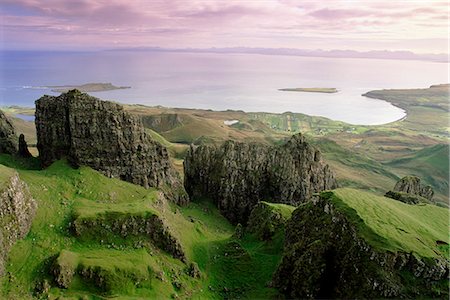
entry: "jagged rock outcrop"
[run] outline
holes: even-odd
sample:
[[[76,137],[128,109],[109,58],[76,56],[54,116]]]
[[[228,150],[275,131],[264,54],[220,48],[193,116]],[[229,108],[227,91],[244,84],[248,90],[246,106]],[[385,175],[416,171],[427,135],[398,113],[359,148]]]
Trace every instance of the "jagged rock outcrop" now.
[[[386,251],[379,250],[368,244],[364,238],[359,234],[355,224],[343,213],[332,204],[324,194],[296,209],[287,224],[284,253],[280,264],[274,276],[273,285],[289,299],[320,298],[328,299],[391,298],[448,298],[448,284],[449,268],[448,261],[441,257],[435,258],[421,258],[411,253]]]
[[[27,158],[32,157],[32,154],[29,152],[27,143],[23,134],[20,134],[19,139],[18,155],[22,157]]]
[[[16,154],[18,149],[17,140],[17,138],[14,127],[10,121],[2,111],[0,109],[0,155],[1,153],[12,154]]]
[[[30,229],[31,225],[37,206],[36,201],[32,198],[27,186],[19,177],[17,173],[11,169],[4,167],[0,165],[0,276],[3,275],[8,254],[12,246],[20,239],[26,236]]]
[[[240,223],[245,224],[254,205],[260,201],[264,201],[296,205],[309,199],[313,193],[336,187],[336,180],[329,167],[322,161],[320,152],[306,142],[302,134],[297,134],[282,146],[272,147],[260,144],[229,141],[218,147],[203,145],[196,148],[192,146],[188,152],[184,162],[185,178],[185,189],[191,197],[207,197],[213,199],[223,214],[233,223]]]
[[[415,176],[405,176],[395,184],[394,191],[397,192],[401,192],[420,196],[427,199],[431,201],[433,197],[434,193],[434,192],[431,186],[427,185],[428,186],[421,184],[421,179]]]
[[[66,157],[71,164],[75,166],[85,165],[97,170],[109,177],[113,177],[146,187],[157,187],[164,191],[168,199],[179,204],[186,204],[188,199],[179,176],[170,161],[167,149],[147,135],[139,118],[133,116],[124,111],[121,105],[106,101],[82,93],[76,90],[72,90],[57,97],[51,96],[44,96],[36,101],[36,121],[39,154],[44,168],[56,160]]]

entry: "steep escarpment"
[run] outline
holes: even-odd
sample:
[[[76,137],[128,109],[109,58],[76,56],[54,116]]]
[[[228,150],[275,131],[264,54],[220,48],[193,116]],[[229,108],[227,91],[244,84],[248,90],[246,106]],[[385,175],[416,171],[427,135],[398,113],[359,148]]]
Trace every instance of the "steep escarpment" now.
[[[191,147],[184,162],[185,178],[185,187],[190,196],[212,198],[225,216],[233,223],[245,223],[254,205],[260,201],[264,201],[296,205],[309,199],[313,193],[336,187],[336,180],[329,167],[322,161],[320,152],[306,142],[302,134],[297,134],[282,146],[272,147],[260,144],[229,141],[218,147],[202,145],[196,148]]]
[[[0,165],[0,276],[3,275],[8,254],[11,248],[16,242],[27,234],[30,228],[36,209],[36,202],[31,196],[27,186],[23,181],[21,181],[17,173],[13,170]]]
[[[73,166],[85,165],[100,171],[108,177],[114,177],[146,187],[157,187],[163,190],[168,198],[174,202],[184,204],[188,200],[179,176],[170,161],[167,149],[147,135],[140,120],[124,111],[123,106],[110,102],[101,100],[82,93],[74,89],[57,97],[51,96],[44,96],[36,101],[36,121],[39,154],[44,167],[65,156]]]
[[[16,154],[18,149],[17,138],[14,127],[3,112],[0,109],[0,153],[12,154]]]
[[[371,198],[365,193],[345,189],[340,192],[325,192],[318,197],[295,210],[287,224],[283,259],[274,276],[274,285],[289,298],[380,298],[391,297],[398,298],[435,297],[448,298],[448,283],[449,267],[447,250],[440,251],[439,247],[448,243],[448,231],[440,226],[447,222],[445,209],[430,205],[420,206],[412,206],[381,197]],[[438,231],[424,233],[418,225],[429,226],[423,222],[433,214]],[[372,213],[376,215],[385,212],[382,220],[367,217]],[[344,196],[352,200],[347,202],[342,200]],[[381,232],[389,233],[382,236]]]

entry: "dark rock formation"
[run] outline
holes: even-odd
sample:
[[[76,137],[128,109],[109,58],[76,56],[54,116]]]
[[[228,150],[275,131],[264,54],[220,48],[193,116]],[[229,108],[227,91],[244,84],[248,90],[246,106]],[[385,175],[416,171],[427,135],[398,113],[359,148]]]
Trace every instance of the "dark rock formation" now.
[[[18,155],[25,158],[32,157],[32,154],[29,152],[27,142],[26,144],[25,138],[23,134],[20,134],[19,139],[19,146]]]
[[[5,182],[0,182],[0,276],[3,275],[8,253],[13,245],[20,239],[26,236],[30,229],[37,205],[34,199],[32,198],[27,186],[19,177],[16,172],[0,165],[0,175],[7,177]],[[10,174],[12,176],[6,176]]]
[[[416,204],[425,203],[430,203],[430,201],[425,198],[418,195],[411,194],[402,192],[388,191],[385,195],[385,197],[400,201],[407,204],[412,204],[412,205]]]
[[[147,135],[140,120],[124,111],[122,106],[111,102],[103,101],[80,92],[75,89],[57,97],[51,96],[44,96],[36,101],[36,121],[38,143],[37,145],[44,168],[56,160],[66,157],[71,164],[75,166],[85,165],[97,170],[109,177],[114,177],[146,187],[157,187],[164,191],[169,200],[179,204],[185,204],[188,199],[178,174],[171,164],[167,149]]]
[[[431,201],[434,194],[434,192],[431,186],[426,186],[422,184],[420,178],[419,178],[415,176],[405,176],[399,181],[397,183],[394,188],[395,193],[396,192],[401,192],[420,196],[425,198]]]
[[[273,284],[289,299],[316,298],[334,299],[339,298],[345,299],[374,298],[415,298],[419,297],[448,299],[448,284],[449,266],[447,261],[443,258],[419,258],[410,253],[383,251],[375,249],[360,236],[355,225],[326,198],[325,194],[320,197],[303,205],[293,211],[292,218],[287,222],[284,253],[282,260],[274,276]]]
[[[307,143],[301,134],[296,134],[288,142],[281,146],[272,147],[260,144],[228,141],[219,147],[202,145],[196,148],[191,147],[187,154],[184,164],[185,176],[185,188],[191,197],[208,197],[214,200],[224,215],[233,223],[240,223],[245,224],[254,205],[260,201],[264,201],[296,205],[309,199],[313,193],[336,187],[336,181],[334,176],[327,165],[323,162],[319,151]]]
[[[1,153],[12,154],[16,154],[17,152],[18,145],[17,144],[17,138],[14,127],[3,112],[0,109],[0,155]]]

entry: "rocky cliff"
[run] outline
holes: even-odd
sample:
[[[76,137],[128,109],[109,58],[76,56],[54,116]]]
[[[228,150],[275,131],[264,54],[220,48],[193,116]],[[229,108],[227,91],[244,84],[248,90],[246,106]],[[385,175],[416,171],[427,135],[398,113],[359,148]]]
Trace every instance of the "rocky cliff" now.
[[[146,187],[157,187],[164,191],[168,199],[179,204],[185,204],[188,199],[179,176],[170,161],[167,149],[147,135],[140,120],[124,111],[121,105],[92,97],[76,90],[72,90],[57,97],[51,96],[44,96],[36,101],[36,121],[38,143],[37,145],[43,166],[48,166],[56,160],[66,157],[73,166],[87,165],[101,172],[109,177],[114,177]]]
[[[0,165],[0,276],[3,275],[8,253],[17,240],[23,238],[29,231],[36,209],[37,205],[35,201],[31,196],[27,186],[23,181],[21,181],[17,173],[13,170]]]
[[[184,164],[185,176],[185,188],[191,197],[207,197],[213,199],[223,214],[233,223],[246,223],[253,206],[260,201],[264,201],[296,205],[309,199],[313,193],[336,187],[336,180],[328,166],[322,161],[320,152],[306,142],[302,134],[296,134],[288,142],[281,146],[272,147],[254,143],[243,143],[228,141],[219,147],[202,145],[196,148],[191,147],[187,154]]]
[[[420,196],[429,200],[432,200],[434,193],[434,192],[431,186],[427,185],[427,186],[422,184],[420,178],[419,178],[415,176],[406,176],[397,182],[397,183],[394,188],[394,192],[401,192]]]
[[[0,153],[15,154],[16,154],[18,149],[17,138],[14,127],[13,126],[4,113],[0,110]]]
[[[324,193],[318,197],[296,209],[287,224],[284,253],[282,260],[274,276],[273,284],[288,298],[338,298],[347,299],[370,298],[415,298],[419,297],[430,298],[448,298],[448,283],[449,267],[448,262],[444,257],[430,258],[423,258],[415,254],[398,251],[384,251],[374,247],[363,238],[358,230],[357,225],[348,217],[355,211],[339,208],[329,200],[330,193]]]

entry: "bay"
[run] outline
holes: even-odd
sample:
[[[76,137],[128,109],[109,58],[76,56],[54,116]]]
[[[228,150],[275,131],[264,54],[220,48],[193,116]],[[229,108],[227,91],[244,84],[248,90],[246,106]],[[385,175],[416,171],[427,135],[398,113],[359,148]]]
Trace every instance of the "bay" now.
[[[118,86],[132,86],[127,89],[90,93],[99,98],[130,104],[160,105],[170,107],[195,108],[219,110],[243,110],[247,112],[268,112],[281,113],[287,111],[325,117],[353,124],[375,125],[392,122],[405,117],[405,112],[387,102],[360,96],[365,92],[376,89],[393,88],[418,88],[448,82],[448,63],[345,58],[326,58],[245,54],[188,53],[140,51],[60,52],[9,52],[0,52],[0,106],[33,106],[35,100],[45,94],[57,95],[44,86],[84,84],[94,82],[109,82]],[[298,87],[336,87],[340,92],[332,94],[277,91],[279,89]]]

